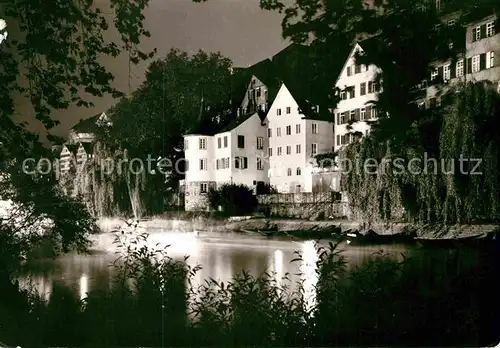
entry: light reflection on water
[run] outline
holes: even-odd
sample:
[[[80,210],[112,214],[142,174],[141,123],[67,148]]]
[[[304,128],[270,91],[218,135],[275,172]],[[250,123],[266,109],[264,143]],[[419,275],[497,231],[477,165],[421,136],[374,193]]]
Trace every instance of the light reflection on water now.
[[[185,256],[189,255],[187,262],[190,266],[202,265],[201,269],[191,281],[196,288],[210,277],[220,281],[229,282],[236,273],[244,269],[257,276],[267,271],[274,272],[277,284],[284,284],[282,279],[288,272],[292,285],[302,279],[308,307],[314,305],[315,286],[317,281],[316,264],[318,257],[313,241],[299,242],[284,240],[274,240],[263,237],[232,233],[199,232],[200,233],[151,230],[147,245],[151,247],[164,248],[168,246],[168,255],[181,261]],[[111,232],[96,236],[95,247],[96,253],[89,255],[68,254],[57,259],[37,262],[36,267],[30,269],[30,277],[38,292],[48,300],[54,282],[59,282],[71,288],[81,299],[85,298],[88,292],[96,289],[109,290],[116,270],[110,266],[117,257],[114,253],[117,247],[113,244],[114,236]],[[349,269],[363,262],[381,247],[347,247],[344,254],[347,258]],[[384,246],[384,251],[401,258],[401,253],[407,253],[403,246]],[[296,257],[295,250],[302,253],[303,263],[289,262]],[[20,283],[27,284],[26,276]]]

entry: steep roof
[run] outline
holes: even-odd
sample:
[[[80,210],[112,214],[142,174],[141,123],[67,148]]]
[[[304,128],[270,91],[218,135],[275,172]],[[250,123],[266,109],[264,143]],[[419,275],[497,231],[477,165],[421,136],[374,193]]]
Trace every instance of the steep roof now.
[[[101,115],[103,114],[101,113],[86,119],[82,119],[74,126],[71,129],[76,132],[81,133],[93,133],[97,127],[96,123]]]
[[[257,113],[261,121],[261,123],[265,121],[266,113],[261,111],[250,113],[249,113],[245,115],[242,115],[238,117],[215,133],[216,134],[230,131],[234,129],[252,117]]]
[[[305,89],[291,83],[284,82],[284,84],[298,105],[302,114],[304,115],[303,119],[309,119],[313,120],[333,122],[333,117],[326,106],[321,106],[313,104],[311,101],[310,97]],[[317,110],[317,106],[319,106],[319,113]]]

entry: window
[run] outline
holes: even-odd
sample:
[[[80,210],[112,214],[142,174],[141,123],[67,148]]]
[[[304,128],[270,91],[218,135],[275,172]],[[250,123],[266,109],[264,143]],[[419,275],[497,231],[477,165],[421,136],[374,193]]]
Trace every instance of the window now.
[[[219,137],[217,140],[218,140],[218,148],[220,149],[222,146],[222,138]]]
[[[340,135],[337,135],[336,140],[337,146],[340,146],[341,145],[340,140]]]
[[[311,153],[312,155],[316,155],[317,153],[318,148],[318,144],[314,143],[312,144],[311,145]]]
[[[453,42],[449,42],[448,45],[450,50],[452,50],[454,46],[454,43]]]
[[[441,0],[436,0],[436,9],[438,12],[441,8]]]
[[[208,191],[208,184],[206,183],[201,183],[200,186],[200,193],[207,193]]]
[[[276,131],[277,138],[278,137],[282,136],[281,135],[281,129],[279,126]]]
[[[228,146],[228,137],[226,136],[224,136],[224,148],[227,148]]]
[[[301,168],[299,167],[297,167],[296,171],[296,175],[299,176],[301,175]]]
[[[200,159],[200,171],[203,171],[207,170],[207,159]]]
[[[237,144],[238,148],[244,148],[245,146],[245,137],[242,135],[238,135],[237,140]]]
[[[184,168],[186,172],[189,171],[189,161],[187,160],[185,160]]]
[[[277,110],[277,115],[280,116],[281,114],[281,110],[279,107]]]
[[[286,113],[289,114],[291,113],[291,107],[286,107]]]
[[[450,26],[454,26],[456,24],[456,20],[454,19],[450,19],[449,21],[448,19],[447,25]]]
[[[292,174],[292,170],[293,169],[289,168],[287,170],[287,176],[291,176]]]
[[[300,134],[301,130],[300,124],[296,124],[296,134]]]
[[[431,81],[435,80],[438,76],[438,70],[436,69],[435,71],[434,69],[431,73]]]
[[[348,112],[343,112],[342,114],[341,112],[340,120],[340,124],[345,124],[346,122],[346,115],[348,115]]]
[[[286,147],[286,153],[287,155],[291,155],[291,146],[289,145],[287,146]]]
[[[347,94],[345,90],[344,90],[340,92],[340,99],[343,100],[347,99]]]
[[[295,192],[297,193],[301,193],[301,185],[296,185],[295,188]]]
[[[188,140],[186,140],[188,139],[184,140],[184,150],[188,150]]]
[[[366,95],[366,82],[362,83],[361,82],[360,89],[360,95],[362,96]]]
[[[456,66],[456,76],[458,77],[462,77],[464,74],[464,60],[460,59],[462,60],[457,61]]]
[[[361,108],[360,113],[360,118],[362,121],[365,120],[366,116],[366,110],[365,108]]]
[[[352,76],[352,70],[350,65],[348,68],[347,66],[347,76]]]
[[[361,66],[359,65],[355,65],[355,74],[357,74],[361,72]]]
[[[349,99],[355,98],[355,86],[351,86],[350,88],[349,86]]]
[[[302,145],[298,144],[296,146],[296,153],[299,154],[301,153],[301,146]]]
[[[361,64],[361,72],[363,72],[367,71],[367,68],[365,64]]]
[[[487,37],[491,37],[491,36],[495,35],[495,29],[494,22],[489,22],[491,23],[487,23],[486,28],[486,35]]]
[[[481,39],[481,27],[479,26],[473,29],[473,41],[476,41]]]
[[[280,156],[282,155],[282,147],[281,146],[277,148],[277,155]]]
[[[286,135],[291,135],[291,126],[289,125],[290,126],[286,126]]]
[[[263,163],[262,158],[258,157],[260,158],[257,158],[257,170],[261,170],[265,169],[263,167]]]
[[[443,78],[445,81],[450,80],[451,76],[451,68],[450,64],[448,64],[443,67]]]
[[[272,130],[270,127],[268,130],[268,137],[270,138],[272,135]]]
[[[349,121],[354,121],[355,119],[355,114],[356,116],[355,110],[351,110],[350,112],[350,116]]]
[[[316,123],[312,123],[312,134],[318,134],[318,124]]]
[[[437,32],[439,32],[441,27],[441,24],[437,24],[434,26],[434,30]]]
[[[480,55],[477,55],[472,57],[472,73],[480,71]]]
[[[235,157],[235,169],[247,169],[248,167],[248,158],[246,157]]]
[[[377,111],[375,107],[372,107],[371,110],[371,118],[374,119],[377,117]]]
[[[263,141],[264,141],[263,137],[257,137],[257,148],[258,150],[262,150],[264,147]]]
[[[486,68],[490,68],[494,67],[494,51],[493,51],[486,53]]]
[[[272,149],[270,146],[268,149],[268,156],[271,157],[272,155]]]
[[[207,139],[205,138],[200,138],[199,141],[199,149],[201,150],[205,150],[207,147]]]

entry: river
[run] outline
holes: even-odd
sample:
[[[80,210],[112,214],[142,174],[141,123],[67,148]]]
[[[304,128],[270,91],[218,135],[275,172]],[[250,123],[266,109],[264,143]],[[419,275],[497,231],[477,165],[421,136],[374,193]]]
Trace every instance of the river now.
[[[256,276],[266,271],[273,272],[279,283],[287,273],[293,286],[302,277],[306,290],[312,294],[316,280],[315,267],[317,252],[314,241],[303,241],[299,242],[285,239],[272,239],[256,235],[212,231],[195,233],[164,230],[160,228],[152,228],[147,230],[149,237],[147,245],[167,248],[169,256],[180,260],[189,254],[188,264],[192,266],[201,264],[202,268],[193,279],[194,286],[201,284],[209,278],[227,282],[238,272],[245,270]],[[101,233],[95,237],[93,251],[90,255],[72,253],[61,256],[55,259],[42,259],[30,266],[28,272],[22,279],[22,284],[31,283],[45,299],[49,300],[53,285],[57,282],[68,287],[83,299],[89,291],[98,289],[103,290],[110,288],[116,269],[110,265],[117,259],[117,248],[113,241],[116,235],[112,233]],[[393,258],[401,259],[406,256],[419,257],[425,250],[403,245],[359,246],[342,245],[343,254],[346,258],[348,268],[354,267],[366,261],[376,253],[381,251]],[[304,263],[290,262],[297,257],[296,251],[303,255]]]

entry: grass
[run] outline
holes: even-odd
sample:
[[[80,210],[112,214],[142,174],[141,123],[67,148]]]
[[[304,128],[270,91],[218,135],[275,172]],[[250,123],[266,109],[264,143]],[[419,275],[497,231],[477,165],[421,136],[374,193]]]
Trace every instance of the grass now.
[[[317,272],[316,301],[313,309],[307,306],[303,284],[293,291],[289,280],[277,284],[274,274],[267,273],[257,278],[245,272],[237,274],[229,284],[208,278],[203,286],[195,289],[189,281],[200,267],[190,268],[186,263],[172,260],[164,252],[140,246],[146,236],[123,233],[117,236],[116,242],[121,249],[117,275],[111,290],[92,290],[86,300],[80,301],[71,290],[55,283],[49,303],[30,292],[19,293],[18,299],[24,306],[2,307],[0,318],[10,318],[2,323],[2,340],[20,346],[35,346],[41,343],[46,346],[218,346],[344,346],[351,345],[444,346],[451,345],[484,346],[491,337],[489,330],[493,324],[487,310],[496,311],[496,268],[484,265],[495,265],[499,253],[454,251],[447,253],[430,253],[426,258],[395,261],[382,254],[376,254],[371,260],[351,271],[347,271],[345,259],[335,246],[320,248]],[[303,262],[298,253],[295,262]]]

